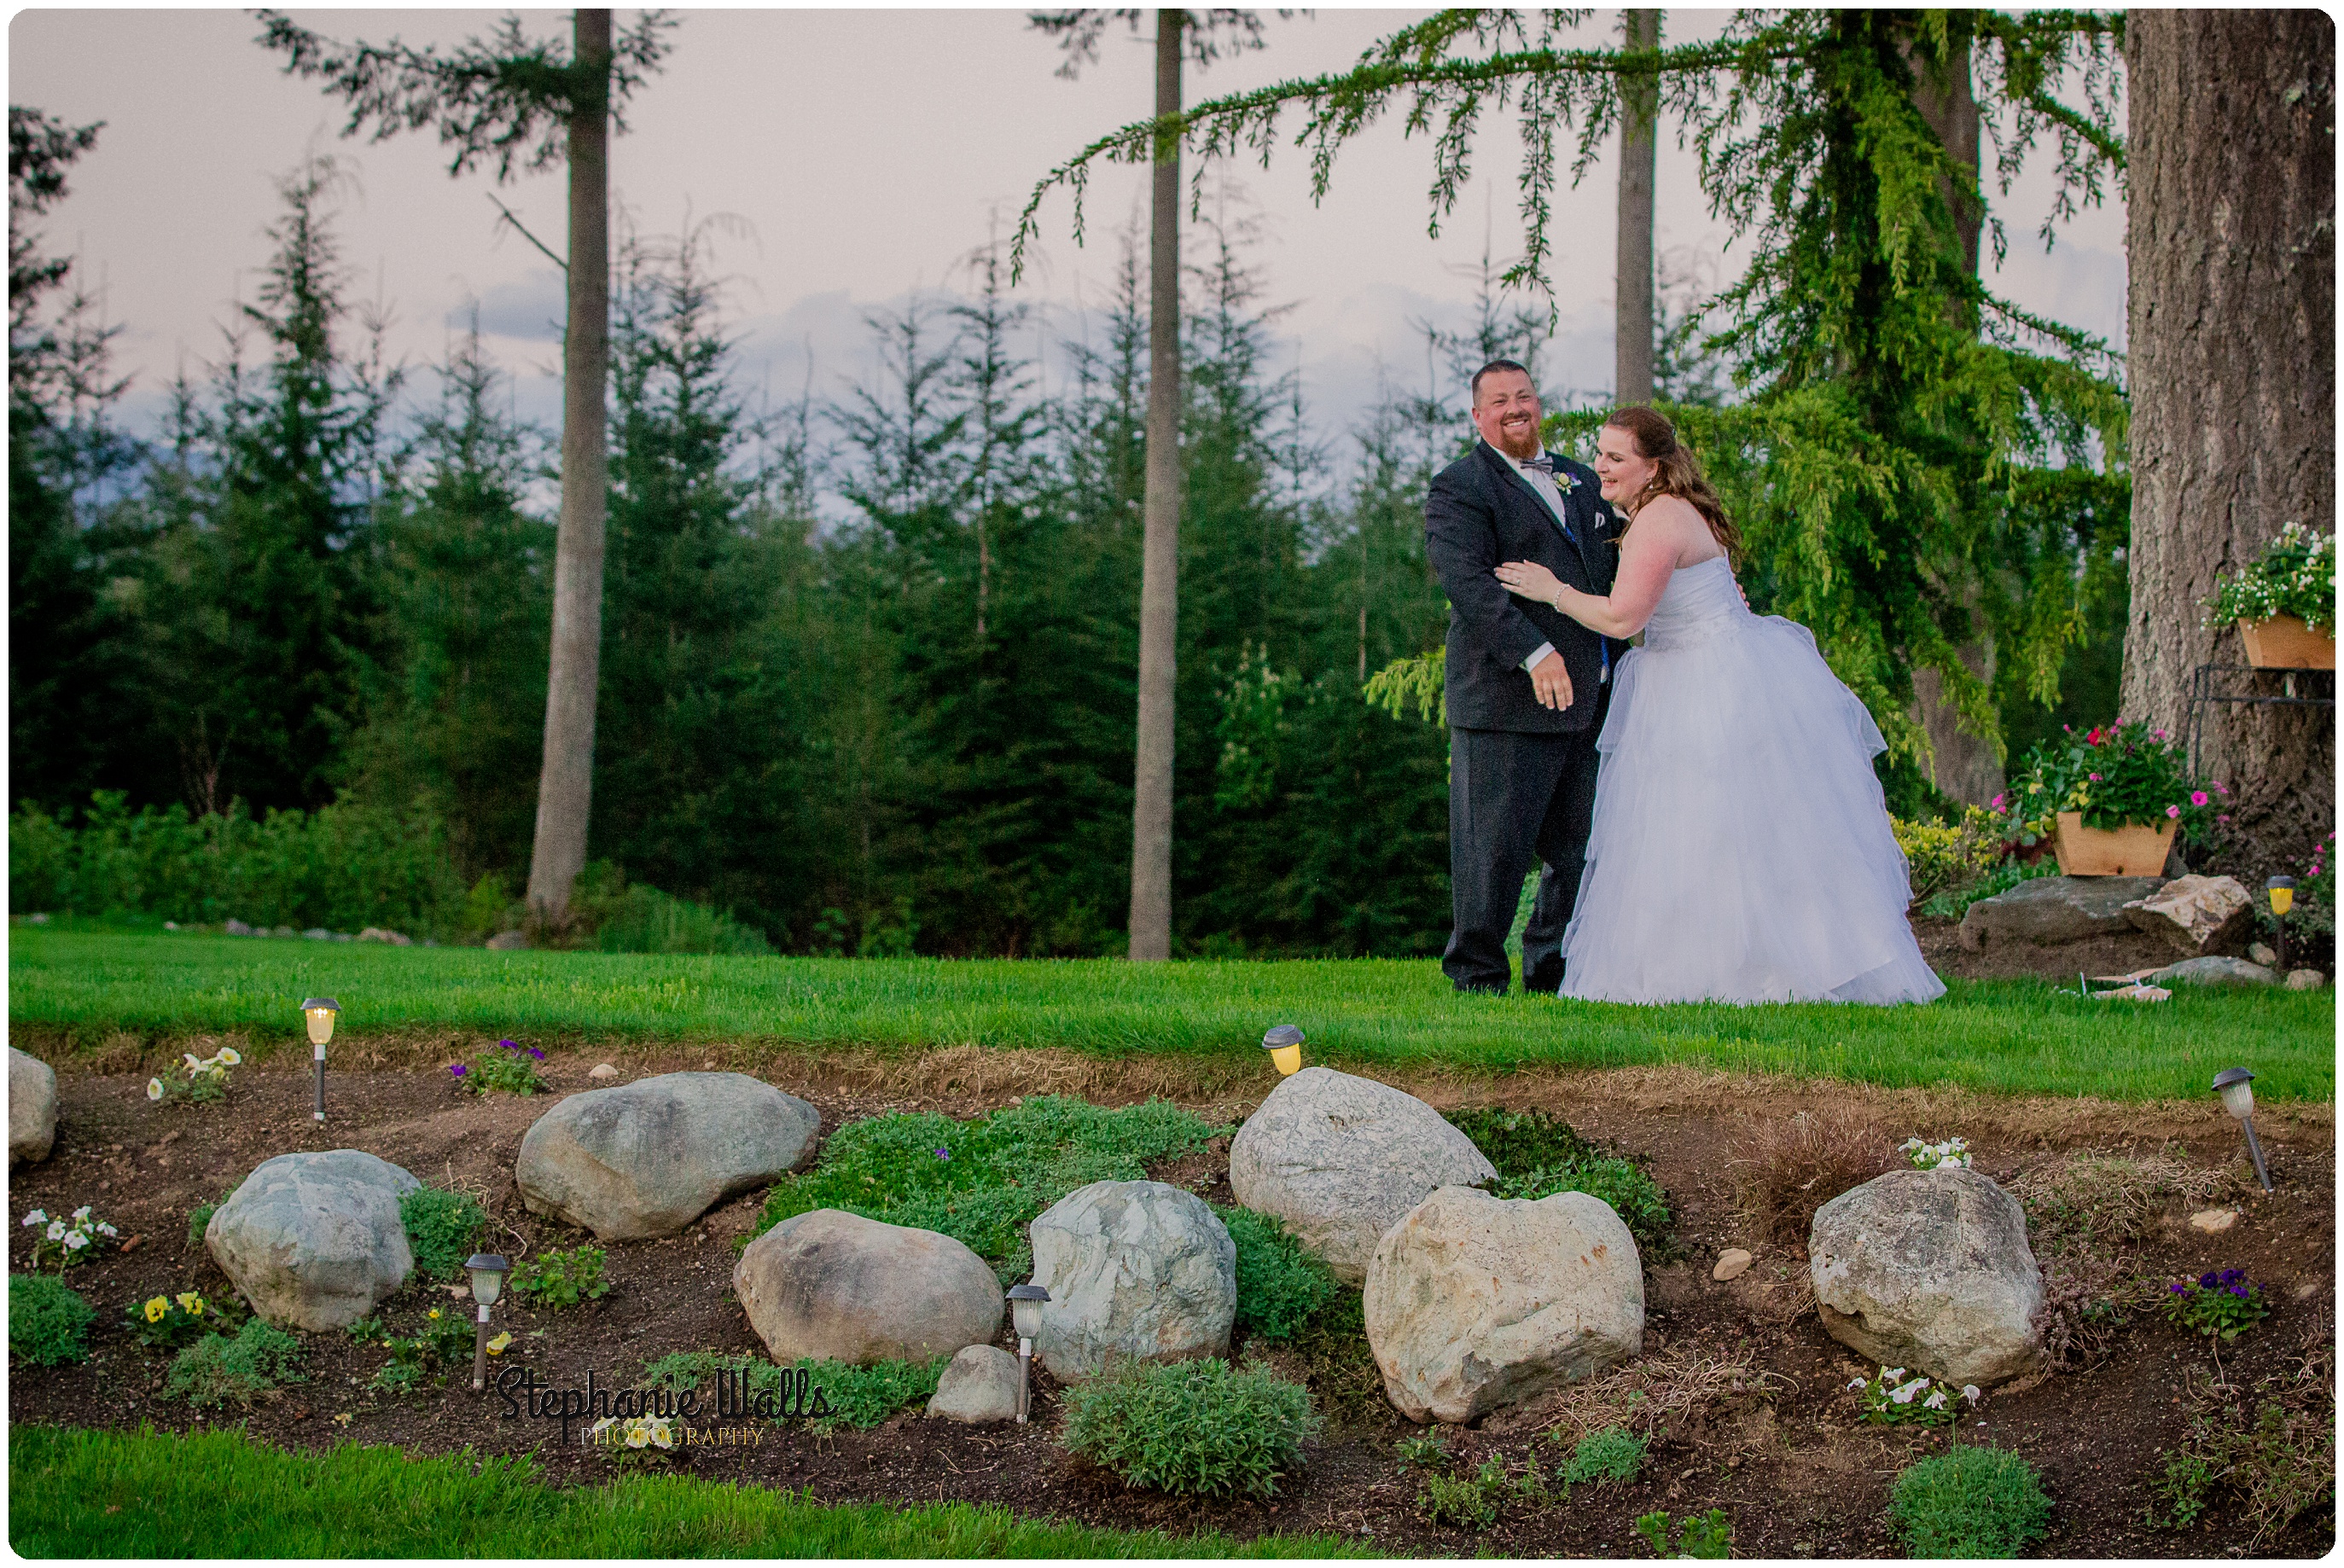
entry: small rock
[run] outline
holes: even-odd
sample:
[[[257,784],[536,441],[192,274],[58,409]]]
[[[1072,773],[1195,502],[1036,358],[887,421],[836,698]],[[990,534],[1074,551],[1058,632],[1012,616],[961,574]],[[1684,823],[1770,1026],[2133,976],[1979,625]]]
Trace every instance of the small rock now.
[[[397,931],[380,928],[369,927],[359,932],[355,940],[361,941],[373,941],[402,946],[412,945],[412,939]]]
[[[520,930],[515,930],[497,933],[489,939],[485,946],[490,950],[510,950],[525,949],[528,945],[526,936]]]
[[[2145,984],[2134,984],[2092,993],[2096,1000],[2122,1000],[2139,1002],[2160,1002],[2170,1000],[2172,993],[2168,989]]]
[[[2194,1230],[2208,1233],[2220,1233],[2231,1228],[2239,1217],[2238,1210],[2230,1209],[2198,1211],[2190,1216],[2190,1223]]]
[[[2148,978],[2151,983],[2170,987],[2176,984],[2208,985],[2277,985],[2280,977],[2265,966],[2236,957],[2207,956],[2184,960],[2157,970]]]
[[[301,934],[288,925],[279,925],[270,930],[268,934],[274,938],[291,939]]]
[[[2127,919],[2134,928],[2159,935],[2183,954],[2196,958],[2231,950],[2244,943],[2253,922],[2253,899],[2245,887],[2233,877],[2190,876],[2175,879],[2150,895],[2122,906]]]
[[[323,928],[309,928],[298,933],[306,940],[331,940],[335,935],[330,930]]]
[[[1751,1267],[1754,1261],[1753,1254],[1746,1250],[1736,1248],[1728,1250],[1721,1254],[1713,1271],[1713,1280],[1719,1282],[1729,1282],[1740,1276]]]
[[[172,920],[166,920],[163,929],[168,931],[176,931],[180,929],[177,923]]]
[[[1017,1357],[992,1344],[970,1344],[957,1352],[941,1377],[936,1392],[925,1408],[926,1416],[968,1424],[984,1424],[1013,1420],[1016,1412],[1019,1377]]]
[[[2327,983],[2327,976],[2321,971],[2309,968],[2290,970],[2285,980],[2286,989],[2292,990],[2305,990],[2322,989]]]
[[[2147,897],[2163,885],[2159,878],[2054,877],[2029,879],[2001,894],[1972,903],[1962,920],[1958,935],[1963,947],[1975,951],[2005,942],[2020,941],[2049,946],[2132,930],[2124,905]]]
[[[56,1073],[49,1065],[12,1046],[8,1050],[9,1075],[8,1089],[11,1167],[21,1161],[39,1161],[48,1158],[54,1146],[57,1117]]]
[[[231,936],[248,937],[258,934],[253,927],[238,919],[231,918],[225,922],[224,933]]]
[[[2277,955],[2274,950],[2259,940],[2248,945],[2247,955],[2253,962],[2267,967],[2274,967],[2277,962]]]
[[[617,1079],[620,1075],[614,1065],[607,1061],[597,1064],[587,1075],[593,1081],[606,1081]]]
[[[35,925],[44,925],[49,923],[51,918],[49,914],[45,912],[35,912],[27,917],[28,923]]]

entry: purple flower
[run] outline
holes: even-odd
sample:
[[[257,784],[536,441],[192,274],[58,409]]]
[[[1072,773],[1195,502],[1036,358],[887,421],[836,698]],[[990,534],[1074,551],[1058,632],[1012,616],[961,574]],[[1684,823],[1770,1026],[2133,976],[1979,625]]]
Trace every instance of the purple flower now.
[[[2201,1289],[2215,1289],[2221,1282],[2218,1274],[2210,1271],[2201,1275],[2198,1282]]]
[[[546,1055],[541,1048],[531,1047],[528,1053],[534,1059],[542,1060]]]
[[[504,1039],[499,1042],[500,1048],[505,1050],[517,1051],[520,1049],[513,1040]]]
[[[2236,1282],[2245,1278],[2244,1270],[2233,1268],[2222,1271],[2220,1274],[2220,1282],[2227,1284]]]
[[[460,1079],[465,1075],[468,1070],[466,1065],[462,1063],[450,1064],[450,1070],[453,1076]]]
[[[937,1159],[949,1161],[951,1156],[947,1148],[938,1147],[933,1152]]]
[[[2188,1288],[2186,1282],[2177,1282],[2168,1285],[2168,1292],[2178,1295],[2187,1295]]]
[[[2243,1284],[2230,1286],[2230,1293],[2234,1296],[2240,1299],[2246,1299],[2248,1294],[2248,1287]]]

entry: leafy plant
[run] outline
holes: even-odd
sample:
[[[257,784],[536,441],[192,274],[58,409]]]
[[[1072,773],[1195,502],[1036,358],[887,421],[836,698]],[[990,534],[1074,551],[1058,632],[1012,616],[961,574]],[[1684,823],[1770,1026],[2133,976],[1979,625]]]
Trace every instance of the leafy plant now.
[[[150,1077],[146,1094],[150,1101],[211,1103],[224,1100],[230,1082],[229,1070],[241,1064],[242,1057],[231,1047],[223,1047],[210,1058],[199,1059],[190,1053],[183,1053],[181,1067],[173,1077]]]
[[[1469,1138],[1500,1172],[1495,1194],[1507,1199],[1540,1199],[1564,1191],[1584,1191],[1610,1204],[1627,1225],[1642,1251],[1654,1254],[1666,1251],[1672,1218],[1663,1191],[1640,1161],[1609,1151],[1581,1135],[1563,1120],[1546,1111],[1477,1108],[1450,1112],[1447,1120]]]
[[[2249,1281],[2241,1268],[2203,1273],[2196,1280],[2170,1283],[2163,1304],[2167,1316],[2188,1330],[2230,1342],[2269,1314],[2269,1306],[2260,1287]]]
[[[96,1315],[86,1301],[57,1277],[46,1273],[8,1276],[9,1350],[14,1357],[30,1366],[52,1366],[79,1362],[86,1357],[86,1333]]]
[[[205,1232],[213,1215],[233,1196],[236,1188],[233,1184],[222,1191],[217,1199],[200,1201],[189,1210],[188,1245],[191,1250],[203,1244]]]
[[[1925,1171],[1945,1168],[1970,1168],[1974,1164],[1965,1139],[1955,1137],[1935,1143],[1927,1143],[1917,1138],[1911,1138],[1899,1147],[1899,1151],[1913,1169]]]
[[[1632,1483],[1641,1473],[1648,1452],[1649,1438],[1616,1425],[1585,1436],[1576,1445],[1571,1455],[1561,1471],[1561,1478],[1568,1484],[1592,1483],[1599,1485]]]
[[[535,1065],[545,1058],[541,1047],[524,1048],[509,1039],[501,1040],[494,1050],[478,1052],[468,1061],[450,1064],[449,1070],[460,1086],[482,1096],[494,1091],[525,1096],[544,1091],[548,1084]]]
[[[419,1390],[436,1374],[443,1376],[470,1362],[475,1343],[475,1327],[463,1314],[449,1308],[429,1307],[413,1336],[392,1336],[371,1316],[349,1326],[348,1332],[363,1342],[376,1342],[391,1357],[376,1373],[368,1386],[379,1392],[403,1393]],[[362,1325],[371,1330],[369,1337],[359,1334]]]
[[[2166,730],[2137,720],[2075,732],[2071,728],[2032,749],[2010,775],[2007,790],[1995,799],[2006,837],[2030,847],[2051,837],[2059,812],[2078,811],[2086,828],[2113,829],[2135,823],[2158,827],[2176,822],[2185,841],[2197,844],[2209,838],[2230,792],[2223,783],[2197,781],[2183,748]]]
[[[1475,1145],[1499,1171],[1500,1179],[1526,1174],[1539,1169],[1562,1167],[1602,1158],[1606,1151],[1577,1132],[1566,1121],[1542,1110],[1510,1111],[1493,1106],[1450,1111],[1444,1118]]]
[[[53,1219],[43,1210],[29,1211],[21,1224],[35,1231],[31,1261],[36,1269],[54,1263],[61,1271],[87,1261],[118,1242],[118,1231],[113,1224],[95,1218],[91,1206],[84,1205],[75,1210],[69,1219]]]
[[[1922,904],[1920,912],[1925,916],[1955,920],[1963,919],[1971,904],[2006,892],[2025,881],[2059,874],[2056,859],[2046,855],[2031,866],[2014,859],[2003,861],[1973,882],[1934,894]]]
[[[1067,1449],[1117,1475],[1130,1485],[1184,1496],[1274,1496],[1278,1479],[1302,1463],[1302,1442],[1320,1427],[1307,1392],[1258,1364],[1239,1372],[1218,1361],[1125,1365],[1067,1392],[1064,1442]]]
[[[1222,1219],[1235,1247],[1237,1299],[1234,1328],[1238,1336],[1272,1343],[1290,1342],[1340,1288],[1321,1261],[1307,1252],[1277,1218],[1243,1208],[1215,1207],[1215,1212]]]
[[[1417,1498],[1418,1512],[1430,1523],[1465,1528],[1485,1528],[1496,1523],[1500,1511],[1498,1489],[1488,1484],[1486,1473],[1461,1478],[1434,1472],[1422,1477]]]
[[[1892,1489],[1889,1511],[1890,1526],[1912,1556],[1925,1558],[2010,1558],[2045,1533],[2051,1505],[2034,1466],[2014,1452],[1994,1447],[1966,1446],[1917,1462],[1900,1473]]]
[[[1964,1385],[1957,1390],[1949,1384],[1936,1383],[1925,1376],[1905,1377],[1906,1369],[1882,1367],[1876,1378],[1851,1380],[1848,1389],[1858,1393],[1863,1408],[1863,1421],[1882,1424],[1942,1425],[1958,1419],[1961,1399],[1975,1404],[1981,1395],[1975,1385]]]
[[[200,1409],[233,1401],[244,1404],[284,1384],[301,1382],[301,1348],[295,1337],[256,1317],[246,1323],[234,1339],[216,1334],[205,1335],[181,1350],[172,1363],[161,1399],[182,1400]]]
[[[399,1215],[418,1270],[441,1279],[453,1279],[463,1272],[465,1263],[474,1252],[474,1242],[489,1221],[486,1211],[475,1197],[460,1191],[423,1184],[400,1195]]]
[[[512,1271],[508,1284],[517,1294],[532,1298],[538,1306],[551,1308],[571,1307],[606,1294],[611,1287],[603,1273],[607,1255],[603,1248],[591,1243],[582,1243],[567,1251],[549,1250],[521,1262]]]
[[[216,1303],[190,1289],[175,1294],[158,1293],[126,1308],[126,1326],[130,1334],[152,1349],[177,1349],[207,1333],[233,1332],[244,1319],[233,1302]]]
[[[1646,1539],[1657,1557],[1682,1559],[1728,1559],[1732,1554],[1732,1525],[1724,1511],[1713,1507],[1704,1513],[1692,1514],[1673,1523],[1668,1511],[1658,1511],[1638,1517],[1633,1527]]]
[[[2335,613],[2337,542],[2335,533],[2322,535],[2297,522],[2288,522],[2265,548],[2262,555],[2234,575],[2218,578],[2216,593],[2206,602],[2209,611],[2205,623],[2209,628],[2239,620],[2261,622],[2280,615],[2292,615],[2312,628],[2333,628]]]
[[[1944,823],[1922,819],[1890,819],[1894,837],[1906,859],[1911,900],[1923,907],[1935,897],[1977,883],[2004,858],[2004,839],[1997,815],[1979,806],[1965,807],[1959,823]]]
[[[1394,1444],[1394,1454],[1405,1463],[1417,1468],[1429,1468],[1446,1465],[1450,1456],[1445,1438],[1437,1431],[1400,1438]]]

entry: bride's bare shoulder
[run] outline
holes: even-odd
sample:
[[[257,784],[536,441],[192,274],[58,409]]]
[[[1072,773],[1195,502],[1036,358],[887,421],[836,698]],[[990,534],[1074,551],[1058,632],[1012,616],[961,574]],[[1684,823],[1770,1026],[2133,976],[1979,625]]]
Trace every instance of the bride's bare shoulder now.
[[[1678,557],[1677,565],[1688,566],[1718,552],[1711,530],[1698,509],[1681,497],[1666,494],[1651,498],[1637,510],[1631,530],[1654,544],[1672,549]]]

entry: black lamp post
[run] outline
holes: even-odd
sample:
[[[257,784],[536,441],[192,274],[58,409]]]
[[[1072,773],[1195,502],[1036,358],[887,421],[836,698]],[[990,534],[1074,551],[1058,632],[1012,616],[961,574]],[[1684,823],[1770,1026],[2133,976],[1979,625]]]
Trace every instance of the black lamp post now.
[[[1041,1325],[1041,1307],[1051,1300],[1046,1289],[1030,1282],[1013,1287],[1007,1293],[1015,1329],[1019,1338],[1019,1382],[1015,1419],[1019,1425],[1028,1422],[1030,1405],[1030,1367],[1034,1342]]]
[[[492,1305],[500,1296],[503,1281],[510,1264],[503,1256],[484,1253],[472,1256],[466,1264],[477,1309],[475,1364],[471,1386],[477,1391],[484,1388],[489,1333]]]
[[[338,1003],[334,998],[309,998],[302,1003],[308,1036],[312,1043],[315,1066],[315,1120],[321,1122],[325,1120],[325,1078],[326,1049],[333,1031],[338,1010]]]
[[[2251,1119],[2254,1107],[2251,1081],[2255,1075],[2245,1068],[2231,1068],[2219,1072],[2213,1081],[2213,1087],[2220,1095],[2226,1111],[2241,1122],[2255,1171],[2263,1191],[2267,1192],[2274,1190]]]

